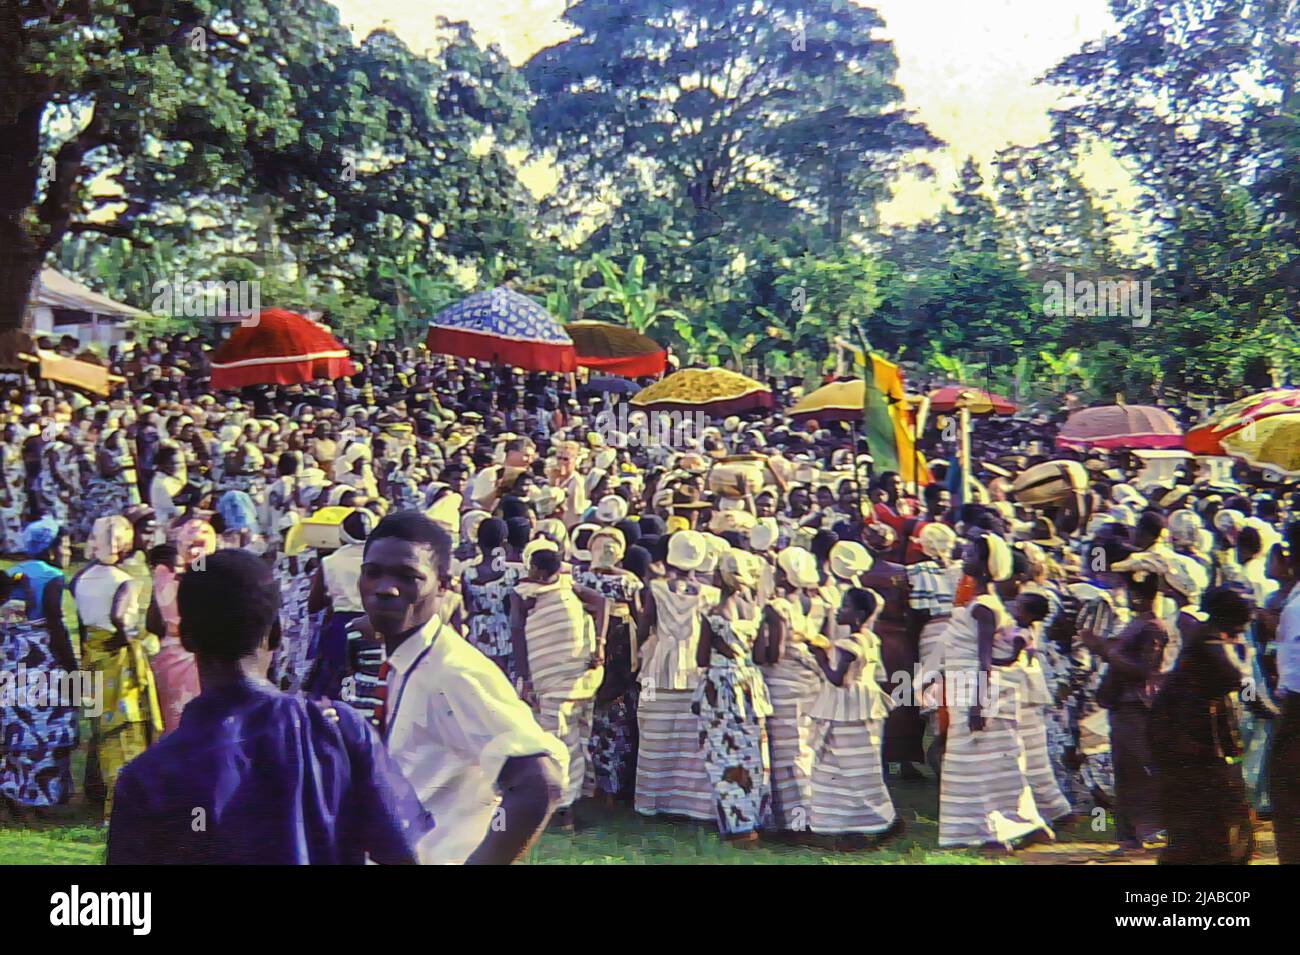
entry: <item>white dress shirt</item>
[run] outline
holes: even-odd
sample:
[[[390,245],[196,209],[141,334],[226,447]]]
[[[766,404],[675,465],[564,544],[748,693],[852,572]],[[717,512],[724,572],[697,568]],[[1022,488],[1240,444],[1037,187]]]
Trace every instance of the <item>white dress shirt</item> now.
[[[156,520],[161,527],[166,528],[176,519],[180,512],[173,499],[185,487],[185,480],[178,476],[174,476],[161,472],[156,472],[152,480],[150,490],[150,503],[155,512]]]
[[[423,864],[462,864],[482,842],[493,823],[501,800],[495,783],[507,759],[546,754],[557,760],[561,778],[567,777],[568,752],[562,741],[542,730],[499,668],[451,628],[436,618],[405,641],[390,658],[387,699],[388,748],[437,825],[417,848]]]

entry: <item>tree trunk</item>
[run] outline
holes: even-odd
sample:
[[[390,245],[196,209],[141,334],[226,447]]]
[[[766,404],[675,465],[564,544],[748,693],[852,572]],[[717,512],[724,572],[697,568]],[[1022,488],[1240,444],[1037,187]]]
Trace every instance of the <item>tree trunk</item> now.
[[[0,128],[0,337],[10,331],[22,328],[33,283],[44,259],[44,252],[24,221],[35,196],[38,168],[41,107],[32,106],[19,112],[13,123]]]

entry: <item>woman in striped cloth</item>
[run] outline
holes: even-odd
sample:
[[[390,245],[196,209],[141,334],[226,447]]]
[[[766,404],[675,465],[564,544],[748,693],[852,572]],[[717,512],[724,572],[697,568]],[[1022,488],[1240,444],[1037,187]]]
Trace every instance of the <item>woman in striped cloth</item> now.
[[[543,538],[530,544],[523,553],[528,575],[516,585],[510,599],[510,621],[515,660],[521,682],[521,697],[535,709],[539,725],[565,743],[569,754],[569,777],[554,820],[556,829],[573,830],[572,807],[580,797],[594,793],[594,774],[589,753],[596,693],[603,680],[604,642],[607,620],[606,600],[589,588],[575,587],[571,577],[561,573],[562,559],[554,543]]]
[[[764,607],[768,634],[765,649],[758,655],[772,710],[767,722],[772,771],[772,825],[775,830],[806,834],[810,829],[812,759],[810,710],[821,688],[820,671],[807,642],[823,633],[830,612],[818,589],[817,567],[811,553],[799,547],[788,547],[778,555],[775,579],[777,595]]]
[[[754,845],[770,809],[770,773],[764,720],[772,713],[761,673],[754,663],[754,654],[763,652],[762,618],[753,598],[757,580],[757,557],[738,550],[721,554],[718,570],[722,579],[721,602],[706,615],[696,658],[702,672],[691,709],[699,716],[699,737],[714,797],[715,815],[722,839],[741,845]]]
[[[942,680],[944,635],[952,616],[955,592],[961,575],[961,566],[952,556],[957,537],[954,531],[945,524],[933,522],[925,525],[918,534],[919,546],[925,558],[906,566],[908,586],[908,628],[918,639],[920,659],[920,676],[919,699],[922,714],[928,717],[932,734],[935,738],[927,758],[933,767],[941,759],[942,747],[939,715],[942,709]]]
[[[811,828],[815,834],[841,837],[845,847],[863,847],[867,836],[876,835],[881,840],[899,834],[905,825],[896,812],[883,777],[882,750],[883,725],[891,707],[880,681],[887,679],[880,654],[880,644],[871,627],[884,602],[874,591],[855,587],[846,592],[836,620],[848,632],[832,640],[818,639],[811,648],[823,677],[819,692],[811,708],[813,763],[811,790]]]
[[[1000,675],[1014,682],[1018,698],[1017,726],[1025,752],[1025,772],[1039,813],[1055,827],[1069,824],[1073,809],[1057,781],[1048,749],[1045,709],[1053,701],[1042,666],[1039,662],[1039,630],[1051,611],[1048,598],[1040,593],[1022,590],[1008,610],[1016,624],[995,637],[994,663],[1000,670]]]
[[[668,537],[666,555],[667,577],[650,579],[637,639],[642,649],[638,711],[639,746],[636,779],[635,806],[637,813],[679,815],[705,822],[714,819],[713,796],[698,736],[698,719],[691,708],[700,673],[697,658],[702,618],[719,600],[719,591],[694,579],[692,572],[704,563],[707,547],[702,533],[682,529]]]
[[[991,531],[978,537],[966,549],[964,572],[972,583],[974,598],[954,612],[946,635],[944,653],[945,701],[949,727],[941,774],[939,847],[980,847],[999,853],[1009,853],[1015,843],[1041,832],[1051,837],[1051,829],[1035,807],[1033,794],[1024,772],[1024,746],[1017,729],[1018,696],[1014,683],[1000,677],[992,662],[996,634],[1013,623],[996,591],[993,582],[1007,580],[1012,574],[1012,554],[1004,539]]]

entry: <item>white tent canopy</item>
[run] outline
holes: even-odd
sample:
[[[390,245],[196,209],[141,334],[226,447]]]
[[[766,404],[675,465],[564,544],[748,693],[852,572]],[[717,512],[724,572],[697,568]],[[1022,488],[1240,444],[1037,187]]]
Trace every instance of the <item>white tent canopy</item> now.
[[[29,330],[34,335],[71,335],[84,344],[95,342],[110,344],[121,340],[125,332],[125,323],[130,319],[147,317],[147,313],[98,293],[52,268],[43,268],[34,287],[29,302]]]

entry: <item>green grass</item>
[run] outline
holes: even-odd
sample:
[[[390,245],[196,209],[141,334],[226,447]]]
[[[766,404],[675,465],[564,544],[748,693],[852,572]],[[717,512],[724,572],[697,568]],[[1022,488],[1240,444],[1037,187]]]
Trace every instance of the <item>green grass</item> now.
[[[889,785],[894,802],[909,827],[903,836],[877,851],[839,852],[785,843],[765,837],[756,848],[739,849],[723,844],[713,825],[638,816],[629,808],[607,809],[584,802],[578,806],[579,831],[575,835],[545,834],[528,857],[532,864],[1015,864],[1014,860],[991,860],[974,852],[937,849],[938,783],[932,778],[912,782],[892,778]],[[98,819],[77,795],[57,818],[22,822],[0,819],[0,864],[97,864],[103,861],[105,834]],[[1107,836],[1092,833],[1085,821],[1070,831],[1058,832],[1060,842],[1107,842]],[[73,758],[73,776],[79,792],[84,776],[84,748],[79,747]],[[65,617],[70,628],[75,626],[75,607],[65,590]],[[83,722],[82,739],[88,738],[89,726]],[[15,562],[0,559],[0,569]]]
[[[531,864],[687,864],[803,864],[1016,864],[1015,859],[988,859],[974,852],[937,849],[937,783],[933,780],[906,782],[891,779],[892,798],[909,827],[903,836],[878,851],[841,852],[789,844],[765,838],[756,848],[739,849],[723,844],[712,825],[637,816],[630,808],[608,809],[583,802],[578,807],[579,830],[575,835],[545,834],[527,859]],[[0,864],[99,864],[103,858],[105,833],[78,796],[57,820],[0,823]],[[1057,836],[1063,842],[1105,842],[1082,824]],[[80,751],[74,759],[74,778],[80,783],[83,761]]]

